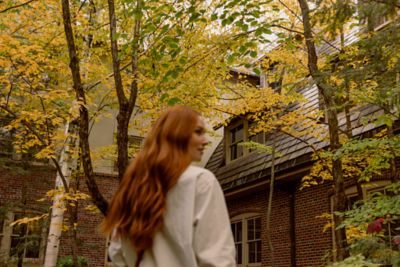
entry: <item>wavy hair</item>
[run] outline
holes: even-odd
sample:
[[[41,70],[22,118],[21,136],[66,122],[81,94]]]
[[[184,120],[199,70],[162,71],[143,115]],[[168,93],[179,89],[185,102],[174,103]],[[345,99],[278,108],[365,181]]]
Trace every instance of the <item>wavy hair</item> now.
[[[155,233],[163,227],[163,219],[166,207],[166,200],[167,192],[176,184],[179,177],[192,161],[188,151],[188,144],[197,124],[199,114],[190,108],[183,106],[174,106],[163,112],[150,131],[145,141],[143,148],[128,167],[120,184],[111,202],[106,216],[102,223],[101,228],[106,235],[110,235],[113,229],[117,229],[117,235],[129,238],[136,251],[141,253],[152,246]]]

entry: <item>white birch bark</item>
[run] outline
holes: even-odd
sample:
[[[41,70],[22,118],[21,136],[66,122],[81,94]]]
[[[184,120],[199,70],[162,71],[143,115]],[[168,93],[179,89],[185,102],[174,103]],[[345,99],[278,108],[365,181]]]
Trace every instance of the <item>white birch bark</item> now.
[[[55,195],[53,201],[49,230],[45,255],[44,267],[52,267],[56,266],[58,256],[60,241],[62,230],[63,217],[65,208],[65,204],[63,200],[63,195],[65,192],[60,173],[58,171],[57,173],[55,185],[55,189],[60,193]],[[75,145],[75,138],[72,138],[69,134],[69,124],[67,124],[65,132],[66,140],[64,148],[61,152],[60,159],[59,163],[60,163],[62,173],[65,178],[68,186],[70,181],[71,167],[71,158],[70,147]]]

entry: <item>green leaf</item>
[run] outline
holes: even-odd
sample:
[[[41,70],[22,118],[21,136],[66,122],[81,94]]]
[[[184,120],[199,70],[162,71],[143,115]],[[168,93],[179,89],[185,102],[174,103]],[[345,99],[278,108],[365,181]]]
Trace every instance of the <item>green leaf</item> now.
[[[261,70],[257,68],[254,68],[253,71],[255,73],[258,75],[261,75]]]
[[[234,54],[232,54],[228,56],[227,61],[228,64],[232,64],[235,60],[236,58]]]
[[[176,97],[172,97],[174,98],[169,99],[167,103],[169,105],[167,106],[172,106],[181,102],[181,99]]]
[[[161,95],[160,100],[162,102],[164,102],[164,99],[165,101],[168,96],[169,96],[168,93],[165,93]]]

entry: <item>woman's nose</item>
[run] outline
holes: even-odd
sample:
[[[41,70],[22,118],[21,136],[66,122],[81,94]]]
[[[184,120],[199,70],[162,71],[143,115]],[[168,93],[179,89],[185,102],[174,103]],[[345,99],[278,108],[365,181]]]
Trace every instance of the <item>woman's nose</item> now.
[[[210,142],[212,141],[210,141],[205,137],[203,141],[203,145],[205,146],[212,143]]]

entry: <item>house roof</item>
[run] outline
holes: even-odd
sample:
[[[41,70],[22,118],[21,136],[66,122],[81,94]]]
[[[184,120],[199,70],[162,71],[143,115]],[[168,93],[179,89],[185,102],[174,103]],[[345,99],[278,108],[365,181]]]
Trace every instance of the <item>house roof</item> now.
[[[241,158],[225,164],[224,139],[222,139],[207,163],[206,168],[212,171],[217,177],[222,187],[226,191],[230,191],[249,183],[269,177],[269,171],[271,167],[271,155],[265,153],[253,152]],[[318,149],[328,146],[329,142],[323,141],[311,136],[300,140],[283,133],[278,133],[272,138],[268,138],[266,145],[271,146],[274,141],[277,153],[275,160],[275,173],[281,173],[300,166],[311,163],[311,155],[313,151],[310,145]],[[383,112],[376,106],[369,105],[369,106],[352,107],[350,119],[353,127],[353,135],[356,136],[378,127],[372,123],[366,125],[362,124],[362,118],[372,115],[377,115]],[[312,85],[302,91],[308,102],[304,105],[313,109],[319,109],[319,99],[317,87]],[[344,115],[339,114],[339,126],[344,130],[346,121]],[[326,130],[328,132],[327,126],[325,125]]]

